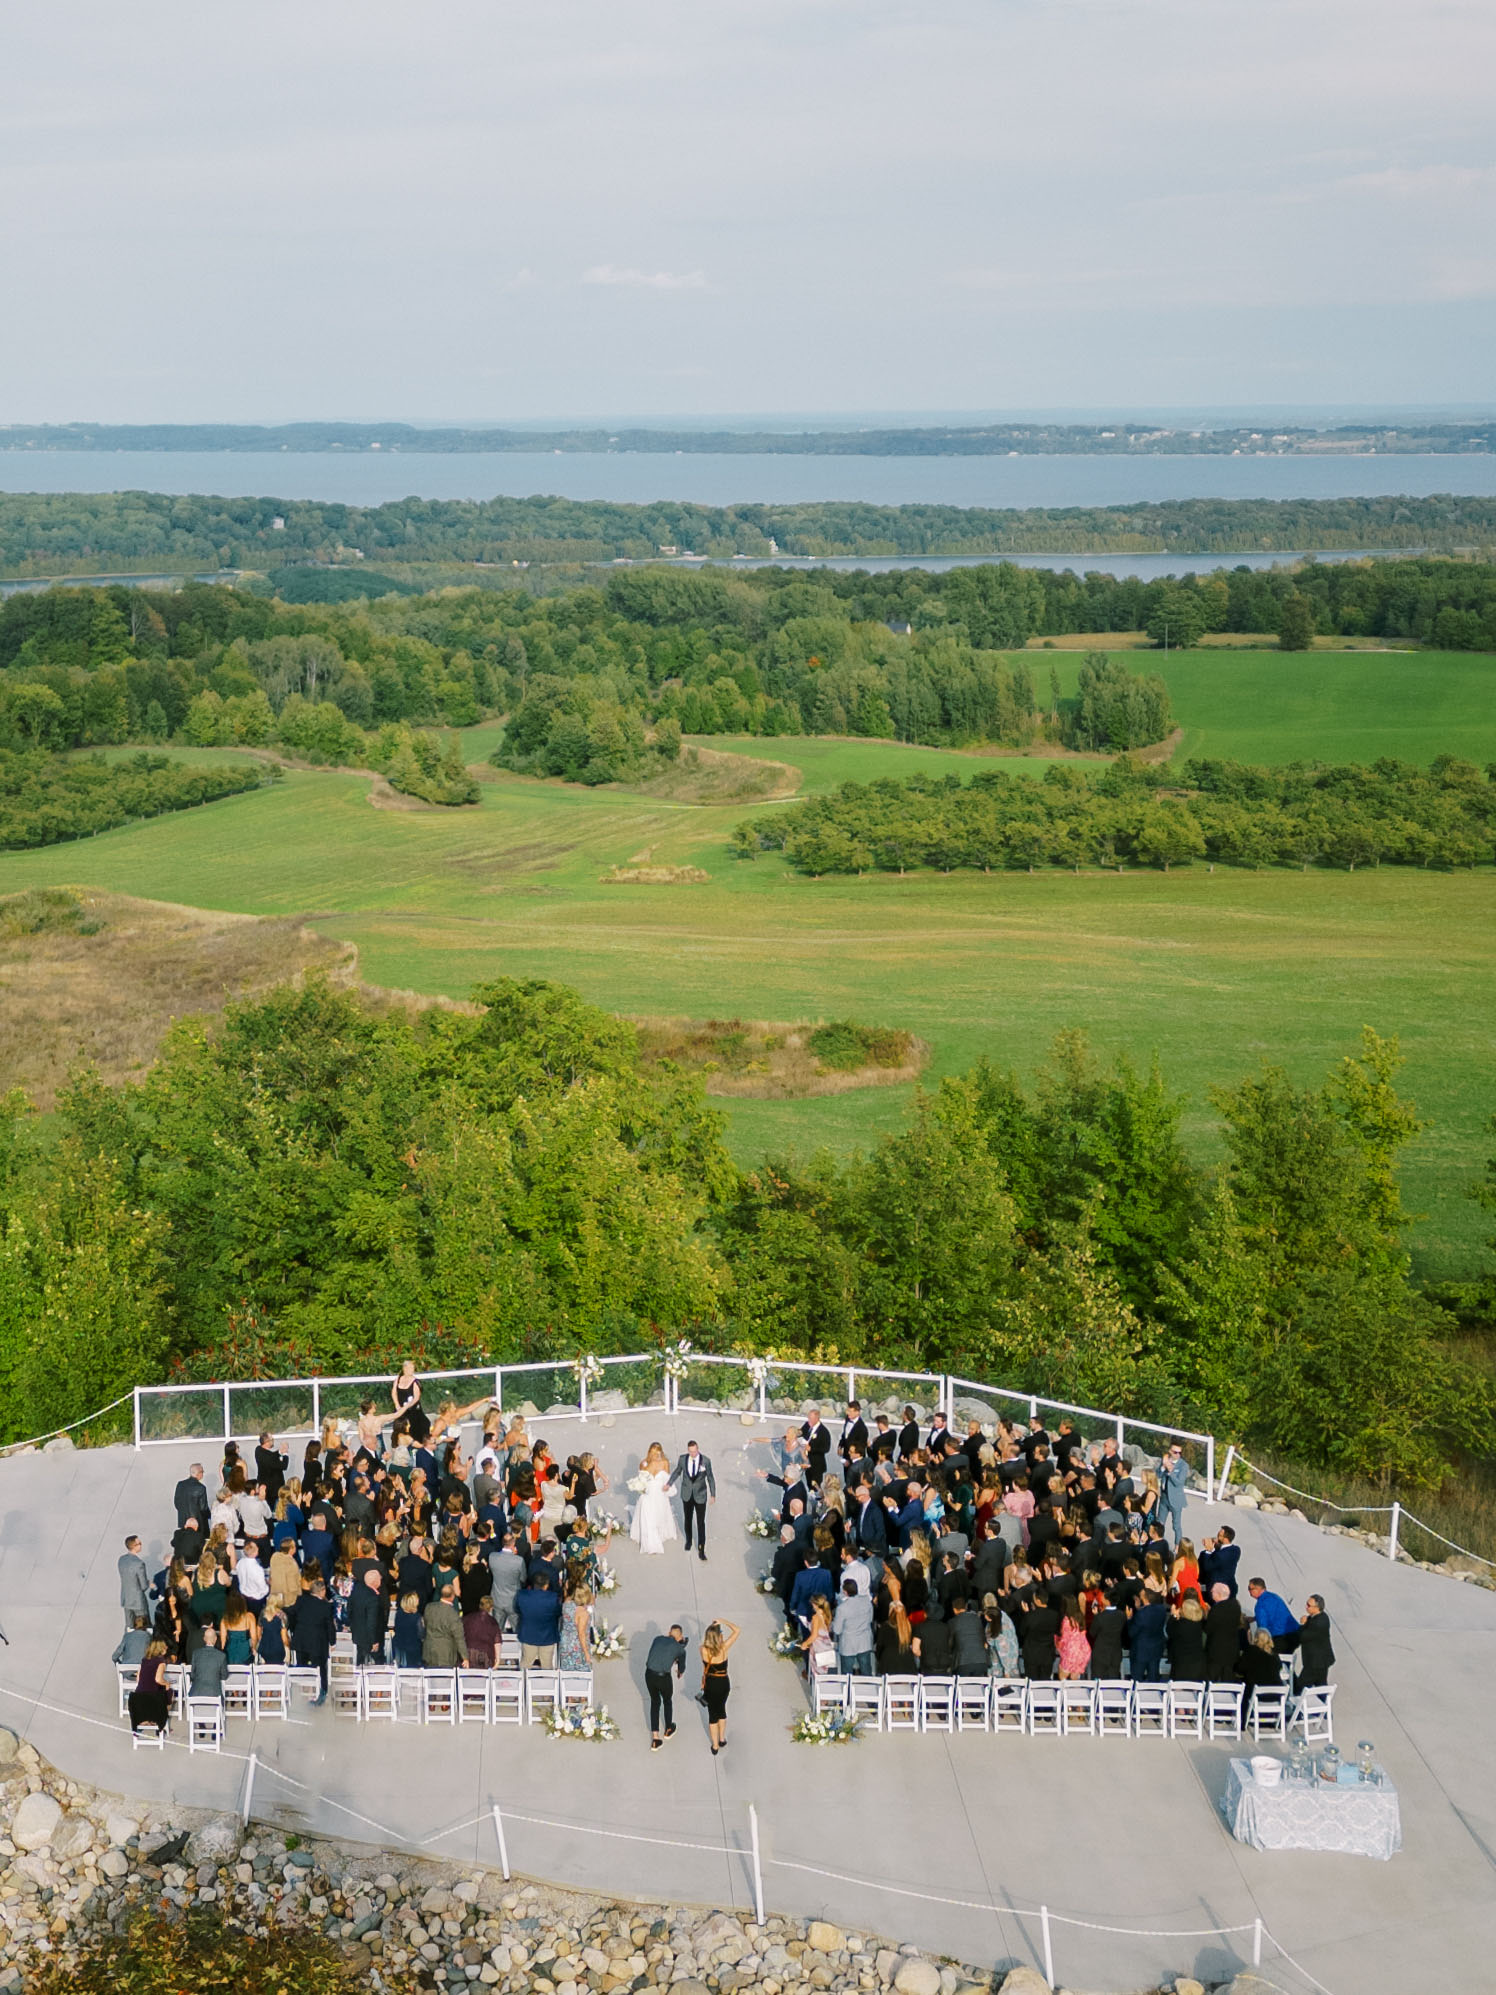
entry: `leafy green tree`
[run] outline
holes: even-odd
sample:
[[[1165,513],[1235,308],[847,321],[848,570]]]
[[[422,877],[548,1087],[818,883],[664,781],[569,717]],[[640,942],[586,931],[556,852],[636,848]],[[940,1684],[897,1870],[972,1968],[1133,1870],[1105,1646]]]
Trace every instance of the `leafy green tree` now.
[[[1313,600],[1296,589],[1283,599],[1277,626],[1280,649],[1287,651],[1307,651],[1311,649],[1316,627],[1316,616]]]

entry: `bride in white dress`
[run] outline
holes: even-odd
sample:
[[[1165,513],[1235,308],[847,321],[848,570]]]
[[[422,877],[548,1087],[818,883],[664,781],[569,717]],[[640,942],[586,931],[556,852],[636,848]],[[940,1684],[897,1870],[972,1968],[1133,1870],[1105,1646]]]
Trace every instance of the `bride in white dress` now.
[[[630,1526],[630,1535],[642,1554],[663,1554],[666,1544],[678,1539],[672,1504],[668,1495],[669,1469],[668,1461],[660,1444],[652,1443],[638,1470],[644,1486],[639,1492]]]

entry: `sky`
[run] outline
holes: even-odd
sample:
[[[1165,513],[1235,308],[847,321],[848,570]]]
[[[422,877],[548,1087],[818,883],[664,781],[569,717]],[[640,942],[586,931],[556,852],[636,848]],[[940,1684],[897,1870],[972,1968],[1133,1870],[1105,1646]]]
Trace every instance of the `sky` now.
[[[754,0],[754,5],[592,0],[257,0],[254,7],[9,0],[0,73],[0,421],[556,420],[724,412],[1493,403],[1496,399],[1496,3],[1477,0]]]

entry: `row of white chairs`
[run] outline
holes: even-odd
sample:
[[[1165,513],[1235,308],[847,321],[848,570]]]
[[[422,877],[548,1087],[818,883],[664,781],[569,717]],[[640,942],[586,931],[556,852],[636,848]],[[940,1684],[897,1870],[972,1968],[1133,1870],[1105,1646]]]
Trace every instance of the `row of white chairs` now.
[[[335,1651],[329,1667],[328,1702],[333,1714],[361,1719],[435,1723],[540,1723],[551,1710],[589,1706],[594,1692],[592,1672],[510,1668],[401,1669],[371,1665],[361,1669]],[[169,1665],[162,1676],[175,1695],[175,1709],[188,1717],[189,1746],[193,1745],[193,1710],[213,1706],[221,1719],[271,1720],[289,1717],[291,1693],[298,1691],[309,1699],[319,1696],[322,1681],[316,1666],[231,1665],[225,1675],[222,1699],[189,1696],[190,1671],[185,1665]],[[119,1715],[126,1718],[138,1673],[135,1665],[117,1665]],[[135,1734],[136,1744],[164,1746],[165,1733],[144,1725]]]
[[[896,1675],[881,1677],[827,1674],[812,1678],[814,1711],[858,1718],[873,1731],[985,1731],[1048,1735],[1241,1739],[1245,1686],[1174,1681],[1153,1683],[1129,1679],[1086,1681]],[[1306,1743],[1333,1743],[1333,1685],[1293,1695],[1286,1689],[1257,1689],[1244,1725],[1255,1741],[1301,1735]]]

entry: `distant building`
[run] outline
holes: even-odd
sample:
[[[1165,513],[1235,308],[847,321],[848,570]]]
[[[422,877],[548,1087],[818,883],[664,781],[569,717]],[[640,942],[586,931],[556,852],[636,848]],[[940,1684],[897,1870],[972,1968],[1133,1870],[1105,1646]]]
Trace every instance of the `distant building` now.
[[[901,635],[910,635],[912,631],[912,625],[908,620],[896,619],[889,619],[887,625],[888,629],[894,634]]]
[[[276,516],[271,519],[270,528],[273,531],[284,531],[286,526],[285,518],[281,516]]]

